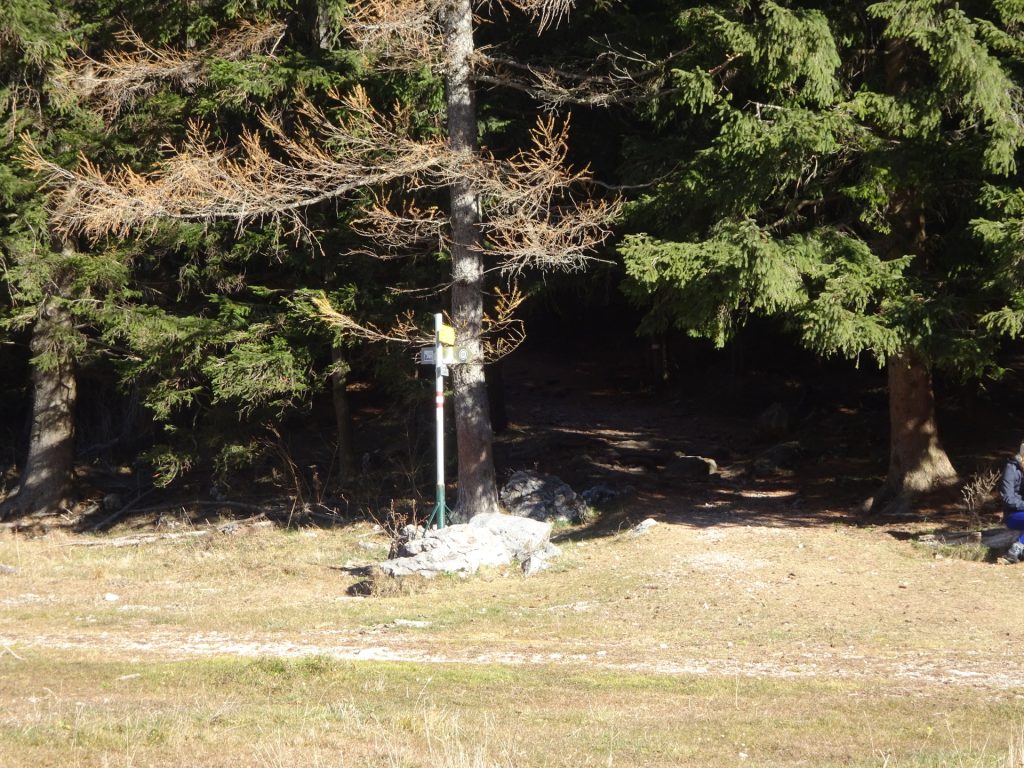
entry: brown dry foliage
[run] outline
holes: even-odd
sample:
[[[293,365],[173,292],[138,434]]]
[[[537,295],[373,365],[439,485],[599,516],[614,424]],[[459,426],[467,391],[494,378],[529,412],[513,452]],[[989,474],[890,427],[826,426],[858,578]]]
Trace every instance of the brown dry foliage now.
[[[170,48],[155,48],[149,45],[134,31],[126,30],[119,35],[119,41],[129,50],[112,52],[101,61],[84,56],[63,74],[62,80],[78,95],[90,102],[108,118],[113,118],[129,109],[142,97],[151,93],[161,85],[169,83],[184,91],[190,91],[205,82],[208,63],[214,59],[239,60],[258,53],[272,54],[286,30],[283,23],[258,24],[246,23],[222,35],[200,50],[178,50]]]
[[[403,178],[414,178],[437,168],[446,161],[443,140],[417,141],[408,138],[406,112],[385,116],[373,108],[361,87],[339,100],[347,118],[333,123],[319,108],[307,103],[301,109],[305,124],[297,133],[288,133],[272,115],[262,113],[263,135],[245,131],[236,150],[215,144],[206,130],[193,124],[182,147],[167,147],[167,158],[144,174],[125,167],[106,172],[83,157],[79,170],[67,170],[44,157],[26,136],[24,157],[27,163],[44,176],[48,184],[60,191],[53,217],[56,225],[66,232],[80,232],[92,237],[108,235],[123,236],[132,231],[153,226],[160,218],[209,222],[221,219],[235,220],[241,226],[254,221],[287,220],[298,230],[304,230],[301,210],[322,201],[342,197],[353,191]]]
[[[574,192],[589,182],[588,172],[572,170],[566,164],[568,123],[557,126],[553,118],[539,120],[532,134],[532,146],[505,161],[488,154],[449,151],[442,139],[419,141],[409,138],[408,114],[398,109],[386,116],[376,110],[361,87],[339,99],[346,118],[334,123],[318,106],[302,104],[303,128],[289,134],[273,116],[262,113],[263,135],[244,132],[237,150],[215,145],[205,130],[193,124],[182,147],[167,147],[167,158],[146,174],[124,167],[107,172],[83,158],[79,170],[72,171],[50,162],[26,137],[25,160],[59,190],[53,221],[64,231],[96,237],[107,235],[123,236],[164,219],[203,221],[234,219],[240,227],[254,221],[286,221],[296,230],[305,231],[302,210],[312,204],[400,181],[413,190],[467,180],[480,194],[487,253],[502,272],[515,274],[526,268],[577,270],[610,232],[607,225],[619,210],[616,202],[574,199]],[[394,256],[422,246],[445,247],[444,218],[436,208],[421,209],[409,203],[400,211],[391,210],[386,192],[364,211],[354,228],[375,242],[377,256]]]

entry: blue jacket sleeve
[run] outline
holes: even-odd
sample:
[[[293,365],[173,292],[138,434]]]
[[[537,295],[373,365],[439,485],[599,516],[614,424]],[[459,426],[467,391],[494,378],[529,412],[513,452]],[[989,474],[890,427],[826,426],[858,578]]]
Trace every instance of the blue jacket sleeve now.
[[[1000,497],[1006,510],[1011,511],[1024,510],[1024,499],[1021,495],[1022,469],[1015,460],[1010,460],[1004,469],[1000,485]]]

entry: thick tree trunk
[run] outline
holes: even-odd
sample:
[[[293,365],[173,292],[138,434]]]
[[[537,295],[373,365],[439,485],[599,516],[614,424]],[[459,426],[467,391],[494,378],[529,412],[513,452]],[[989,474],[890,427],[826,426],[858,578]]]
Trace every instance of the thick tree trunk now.
[[[957,480],[957,474],[939,441],[930,366],[920,351],[907,347],[888,361],[889,406],[890,414],[890,460],[886,482],[872,503],[872,512],[906,502],[915,495],[950,485]]]
[[[506,406],[503,370],[503,360],[497,360],[485,366],[485,376],[490,407],[490,416],[492,429],[495,434],[500,434],[508,428],[508,418]]]
[[[336,420],[337,438],[336,467],[338,486],[349,485],[356,477],[355,461],[350,404],[347,394],[347,367],[342,350],[334,346],[332,353],[334,368],[331,378],[333,402]]]
[[[64,353],[67,336],[73,332],[71,314],[52,297],[47,297],[40,306],[31,344],[34,361],[32,376],[33,397],[31,430],[27,457],[16,494],[0,505],[0,519],[48,513],[66,505],[74,462],[74,411],[77,391],[73,361]]]
[[[450,188],[453,264],[452,315],[460,345],[466,347],[469,354],[469,362],[452,367],[458,453],[458,498],[456,514],[461,519],[498,510],[496,483],[492,446],[493,437],[483,363],[482,325],[483,313],[484,271],[479,224],[479,201],[470,184],[456,181]],[[474,48],[472,3],[468,0],[453,0],[446,13],[446,51],[448,55],[446,83],[446,101],[450,149],[454,152],[470,155],[476,152],[476,120],[470,61]]]

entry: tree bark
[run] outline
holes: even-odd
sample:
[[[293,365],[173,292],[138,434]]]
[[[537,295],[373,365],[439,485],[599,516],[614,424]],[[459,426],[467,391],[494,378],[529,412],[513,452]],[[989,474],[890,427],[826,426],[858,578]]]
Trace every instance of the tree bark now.
[[[458,519],[467,519],[477,514],[498,511],[498,506],[492,442],[493,438],[484,371],[482,334],[484,277],[478,196],[468,182],[456,181],[450,188],[453,275],[452,298],[452,316],[460,343],[469,353],[468,362],[452,367],[452,384],[454,393],[458,458],[458,499],[456,512]],[[446,99],[449,145],[452,152],[472,155],[476,150],[476,119],[470,60],[474,50],[472,5],[470,0],[452,0],[445,14],[447,64]]]
[[[957,481],[957,474],[939,440],[930,367],[922,353],[909,346],[888,360],[887,367],[889,391],[890,428],[890,457],[888,473],[885,483],[872,504],[872,513],[897,503],[904,503],[915,495],[947,486]]]
[[[930,363],[920,349],[909,344],[887,361],[890,421],[890,459],[886,481],[872,503],[871,511],[907,507],[915,495],[950,485],[957,480],[957,474],[939,440]],[[893,195],[888,216],[891,226],[886,249],[892,257],[914,254],[913,271],[926,270],[928,255],[927,217],[917,188],[909,186]],[[907,39],[889,39],[885,44],[884,71],[888,92],[899,97],[906,93],[914,85],[907,77],[907,58],[913,50]]]
[[[70,313],[53,297],[47,297],[40,305],[31,343],[34,362],[32,374],[33,399],[28,453],[16,494],[0,505],[0,519],[48,513],[67,504],[74,459],[74,411],[77,393],[74,363],[65,351],[67,335],[74,333]]]
[[[333,402],[336,420],[337,438],[336,467],[338,486],[349,485],[355,478],[356,474],[351,412],[347,391],[347,366],[342,350],[338,347],[332,347],[332,354],[334,366],[331,376]]]

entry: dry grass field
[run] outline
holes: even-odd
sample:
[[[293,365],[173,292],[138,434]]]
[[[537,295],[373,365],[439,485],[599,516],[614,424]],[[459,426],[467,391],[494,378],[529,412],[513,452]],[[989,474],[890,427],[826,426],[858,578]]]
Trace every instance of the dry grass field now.
[[[115,548],[113,538],[166,533],[165,521],[128,516],[103,536],[50,530],[44,537],[0,531],[0,768],[365,768],[561,768],[651,766],[832,766],[999,768],[1024,765],[1024,567],[960,559],[913,544],[913,534],[949,527],[997,525],[998,509],[964,517],[955,491],[951,502],[900,521],[864,520],[857,507],[884,474],[884,397],[821,407],[785,439],[800,443],[799,463],[765,476],[755,462],[771,444],[751,438],[752,412],[740,412],[733,401],[674,402],[655,395],[624,397],[615,365],[580,368],[560,356],[507,370],[511,424],[496,447],[504,471],[540,465],[580,490],[597,481],[637,490],[590,529],[556,531],[562,554],[549,570],[526,579],[516,568],[484,572],[471,579],[444,578],[365,596],[366,568],[386,555],[388,540],[369,523],[296,530],[243,526],[233,535],[181,522],[170,537]],[[964,414],[956,462],[965,474],[996,462],[1006,418],[983,428]],[[675,451],[719,457],[720,472],[708,483],[679,482],[668,466]],[[360,430],[389,450],[387,425],[368,420]],[[660,523],[643,536],[630,535],[631,526],[651,516]]]
[[[527,579],[514,569],[490,571],[470,579],[441,579],[390,595],[354,596],[349,592],[386,550],[384,536],[367,524],[295,531],[259,527],[237,535],[214,533],[113,548],[108,537],[0,535],[0,648],[0,767],[291,766],[476,766],[1024,766],[1024,655],[1021,651],[1024,568],[940,557],[885,530],[714,512],[683,514],[669,497],[642,494],[628,504],[632,521],[651,515],[661,522],[643,536],[632,536],[626,525],[562,533],[563,554],[551,570]]]

